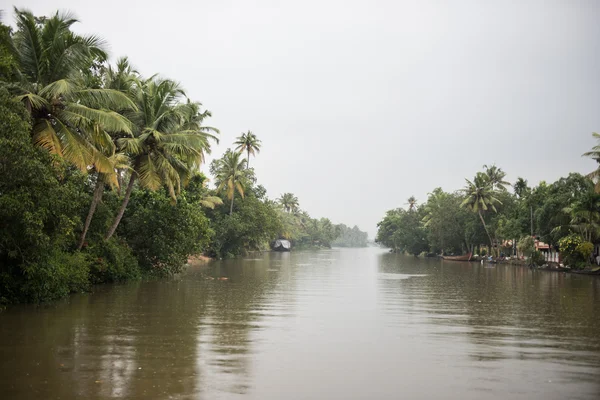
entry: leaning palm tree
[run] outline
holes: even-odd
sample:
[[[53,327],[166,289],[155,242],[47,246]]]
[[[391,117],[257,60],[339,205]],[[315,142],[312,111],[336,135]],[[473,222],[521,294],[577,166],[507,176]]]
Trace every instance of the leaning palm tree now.
[[[240,153],[232,151],[228,148],[224,155],[221,159],[215,161],[211,168],[215,176],[215,180],[217,185],[217,192],[221,192],[225,188],[227,197],[230,201],[230,214],[232,216],[235,193],[237,191],[243,199],[246,183],[248,177],[247,166],[247,160],[240,159]]]
[[[493,242],[487,226],[483,217],[482,213],[491,210],[495,212],[497,211],[495,205],[498,204],[503,204],[495,197],[495,192],[491,183],[486,174],[479,172],[472,181],[465,179],[467,184],[462,190],[466,197],[460,207],[464,207],[478,214],[491,245],[493,250]]]
[[[591,158],[597,162],[597,168],[592,172],[587,175],[587,176],[594,181],[595,187],[595,191],[600,194],[600,144],[595,145],[591,151],[584,153],[582,156]],[[600,134],[594,132],[592,135],[595,138],[600,142]]]
[[[278,198],[279,203],[283,206],[284,210],[289,213],[293,212],[297,212],[299,205],[299,203],[298,198],[291,193],[283,193],[279,199]]]
[[[506,190],[505,186],[510,184],[510,182],[504,180],[506,173],[500,168],[498,168],[494,163],[490,166],[484,165],[483,167],[485,170],[485,175],[487,179],[491,185],[493,190],[497,190],[504,191]]]
[[[210,152],[210,140],[217,140],[214,134],[219,133],[215,129],[201,126],[200,104],[187,101],[183,89],[174,81],[152,77],[137,83],[134,92],[134,98],[138,111],[129,113],[128,117],[134,124],[134,138],[125,137],[117,140],[119,149],[131,158],[131,172],[123,200],[115,219],[104,238],[109,239],[115,232],[125,211],[135,182],[139,181],[140,186],[152,190],[165,186],[174,203],[182,185],[193,172],[197,170],[205,158],[205,154]]]
[[[239,136],[234,144],[237,145],[235,150],[241,153],[245,151],[247,152],[247,166],[249,169],[249,159],[251,154],[254,156],[260,152],[261,145],[261,141],[250,131],[249,131]]]
[[[117,152],[117,146],[113,145],[108,147],[98,147],[102,152],[107,155],[108,159],[112,165],[111,171],[104,172],[97,171],[95,179],[95,187],[93,193],[92,199],[79,241],[78,249],[82,248],[94,214],[96,209],[102,198],[104,192],[105,186],[109,185],[120,193],[124,171],[129,170],[129,159],[127,155],[121,152]],[[127,95],[132,94],[139,75],[131,66],[127,58],[122,58],[116,61],[115,67],[109,66],[103,69],[101,80],[105,89],[116,90]],[[111,133],[112,142],[115,143],[121,137],[130,136],[121,132]],[[128,109],[118,110],[123,113],[128,113]]]
[[[121,132],[131,134],[131,124],[124,116],[115,111],[121,109],[135,109],[133,102],[124,94],[115,90],[88,87],[81,75],[95,63],[99,63],[107,59],[103,41],[96,36],[81,36],[71,32],[71,26],[78,21],[69,14],[57,14],[47,19],[36,19],[31,12],[15,8],[17,30],[12,38],[19,69],[18,83],[9,85],[11,90],[31,114],[33,124],[32,135],[34,143],[63,158],[85,172],[91,164],[100,172],[110,172],[113,168],[108,156],[99,147],[112,147],[109,132]]]
[[[86,236],[90,227],[92,219],[97,207],[101,200],[104,192],[105,186],[109,185],[114,188],[119,186],[117,175],[119,170],[124,169],[129,167],[129,159],[126,154],[114,152],[108,159],[113,166],[112,173],[102,173],[98,172],[96,175],[96,180],[94,189],[92,199],[79,241],[78,250],[82,249],[85,243]]]

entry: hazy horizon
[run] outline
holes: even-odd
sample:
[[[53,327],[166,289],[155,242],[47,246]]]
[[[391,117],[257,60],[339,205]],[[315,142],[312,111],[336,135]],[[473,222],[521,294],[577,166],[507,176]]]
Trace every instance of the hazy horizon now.
[[[125,55],[144,76],[158,73],[181,82],[191,99],[202,102],[214,115],[206,124],[220,128],[220,144],[213,147],[212,157],[219,157],[243,131],[252,130],[263,143],[261,153],[249,163],[272,199],[290,191],[298,197],[300,206],[316,218],[329,217],[333,222],[359,226],[373,239],[377,224],[388,209],[404,206],[408,197],[414,195],[421,204],[435,187],[456,191],[484,165],[494,163],[506,171],[509,182],[522,175],[532,186],[543,180],[551,182],[571,172],[588,173],[596,167],[595,161],[580,156],[596,144],[590,133],[600,131],[600,94],[597,75],[600,70],[600,2],[591,1],[458,1],[451,4],[433,1],[309,1],[286,4],[274,1],[239,2],[169,2],[167,7],[149,6],[147,2],[104,1],[85,4],[70,0],[44,1],[7,2],[2,22],[14,25],[12,5],[29,9],[36,15],[48,15],[58,10],[70,10],[82,21],[73,28],[77,32],[98,34],[108,42],[112,62]]]

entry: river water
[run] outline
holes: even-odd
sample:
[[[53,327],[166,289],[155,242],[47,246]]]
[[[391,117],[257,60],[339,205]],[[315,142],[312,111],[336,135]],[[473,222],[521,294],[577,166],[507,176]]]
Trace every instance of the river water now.
[[[600,278],[529,270],[525,268],[500,265],[490,269],[478,264],[414,258],[387,253],[377,248],[283,253],[268,253],[252,259],[219,261],[203,266],[193,266],[176,279],[99,287],[93,294],[77,295],[52,305],[12,307],[0,314],[0,399],[264,399],[600,399]]]

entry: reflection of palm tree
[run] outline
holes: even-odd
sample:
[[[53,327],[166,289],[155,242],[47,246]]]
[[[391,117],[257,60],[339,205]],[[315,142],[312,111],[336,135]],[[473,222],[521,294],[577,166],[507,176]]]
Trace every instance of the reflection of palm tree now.
[[[495,204],[503,204],[493,195],[495,195],[492,184],[486,175],[480,172],[476,176],[472,181],[465,179],[467,184],[463,190],[463,192],[466,196],[465,200],[460,205],[478,214],[488,237],[493,250],[494,247],[493,242],[484,219],[482,213],[490,209],[496,212]]]

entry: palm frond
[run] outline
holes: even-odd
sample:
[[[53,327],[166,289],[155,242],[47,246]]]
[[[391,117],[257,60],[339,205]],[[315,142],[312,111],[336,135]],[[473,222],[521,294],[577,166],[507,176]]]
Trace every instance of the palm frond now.
[[[56,98],[72,96],[79,88],[77,84],[71,80],[67,79],[61,79],[50,83],[41,89],[39,93],[41,97],[42,96],[46,98]]]
[[[33,128],[33,143],[47,150],[51,153],[62,157],[62,147],[59,138],[49,120],[40,120]]]
[[[109,132],[120,132],[128,134],[132,134],[131,122],[122,115],[114,111],[102,109],[94,109],[81,104],[71,103],[65,106],[65,112],[70,114],[75,122],[79,117],[79,123],[84,124],[89,127],[90,125],[99,124],[101,128]]]
[[[124,93],[117,90],[109,89],[86,89],[80,90],[76,93],[77,98],[80,103],[92,108],[102,108],[117,111],[128,110],[132,110],[136,111],[138,109],[135,103]]]
[[[50,104],[42,97],[36,94],[32,93],[24,93],[26,94],[16,96],[15,99],[23,103],[27,109],[32,110],[41,110],[50,107]]]

